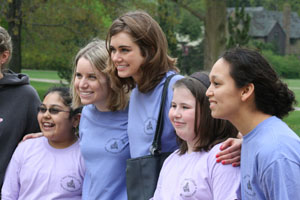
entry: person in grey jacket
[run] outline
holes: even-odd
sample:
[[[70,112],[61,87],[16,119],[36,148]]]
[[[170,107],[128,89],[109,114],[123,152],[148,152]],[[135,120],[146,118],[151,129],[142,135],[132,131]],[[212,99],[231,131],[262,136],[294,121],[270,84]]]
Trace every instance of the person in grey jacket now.
[[[37,108],[41,103],[38,95],[35,89],[29,85],[29,77],[23,74],[18,74],[5,69],[9,62],[12,54],[12,45],[11,38],[6,30],[0,26],[0,188],[2,187],[5,171],[13,153],[16,147],[26,133],[34,133],[40,131],[37,119]]]

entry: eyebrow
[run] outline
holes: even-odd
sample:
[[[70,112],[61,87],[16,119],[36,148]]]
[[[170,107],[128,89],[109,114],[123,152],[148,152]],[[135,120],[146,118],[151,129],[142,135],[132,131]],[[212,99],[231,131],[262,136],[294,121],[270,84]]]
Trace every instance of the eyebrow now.
[[[63,106],[56,104],[50,104],[49,108],[50,107],[58,107],[63,108]],[[48,107],[44,104],[41,104],[41,106],[43,106]]]
[[[121,45],[118,47],[117,48],[131,48],[131,46],[125,45]],[[110,48],[115,48],[114,46],[110,45]]]

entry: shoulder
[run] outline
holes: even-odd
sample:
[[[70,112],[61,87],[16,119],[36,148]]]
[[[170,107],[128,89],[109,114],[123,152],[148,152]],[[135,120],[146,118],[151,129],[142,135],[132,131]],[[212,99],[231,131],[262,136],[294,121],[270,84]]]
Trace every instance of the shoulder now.
[[[180,158],[179,151],[180,150],[176,150],[168,156],[164,162],[164,165],[170,165],[168,164],[172,163]]]
[[[27,84],[23,85],[21,85],[16,88],[17,91],[18,89],[18,94],[23,96],[22,97],[22,98],[29,99],[31,101],[39,101],[40,103],[40,99],[37,92],[31,85]]]
[[[42,147],[44,143],[44,139],[45,140],[47,139],[43,136],[41,137],[28,139],[24,141],[19,143],[16,149],[16,151],[18,151],[23,154],[26,154],[26,152],[38,149],[41,145]]]

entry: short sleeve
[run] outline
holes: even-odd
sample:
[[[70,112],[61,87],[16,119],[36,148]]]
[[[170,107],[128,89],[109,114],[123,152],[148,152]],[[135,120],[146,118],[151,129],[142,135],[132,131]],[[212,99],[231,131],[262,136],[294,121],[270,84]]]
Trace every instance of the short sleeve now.
[[[286,199],[286,200],[293,199],[300,199],[300,183],[299,179],[300,175],[300,168],[299,164],[286,158],[281,158],[283,159],[278,159],[271,164],[265,171],[262,176],[261,183],[263,188],[262,189],[267,199],[277,200]]]
[[[217,163],[215,158],[215,154],[219,151],[219,145],[216,145],[211,151],[208,160],[209,171],[211,190],[213,194],[213,199],[216,200],[229,200],[240,199],[240,168],[238,167],[233,167],[230,165],[222,165],[221,163]]]

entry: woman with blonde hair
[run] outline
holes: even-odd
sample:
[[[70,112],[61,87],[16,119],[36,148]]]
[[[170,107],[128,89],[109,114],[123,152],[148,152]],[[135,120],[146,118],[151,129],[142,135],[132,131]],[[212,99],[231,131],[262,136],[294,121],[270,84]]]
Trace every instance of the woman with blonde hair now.
[[[113,199],[120,200],[127,199],[125,175],[126,161],[129,157],[129,146],[127,133],[128,101],[128,97],[123,90],[115,90],[110,87],[110,79],[108,75],[105,71],[107,65],[107,61],[109,56],[105,46],[105,42],[98,39],[94,39],[78,52],[75,58],[74,65],[74,69],[72,81],[73,105],[75,108],[83,105],[83,108],[79,127],[80,145],[81,152],[83,156],[86,168],[85,178],[83,185],[83,192],[82,199],[105,199],[109,200]]]

